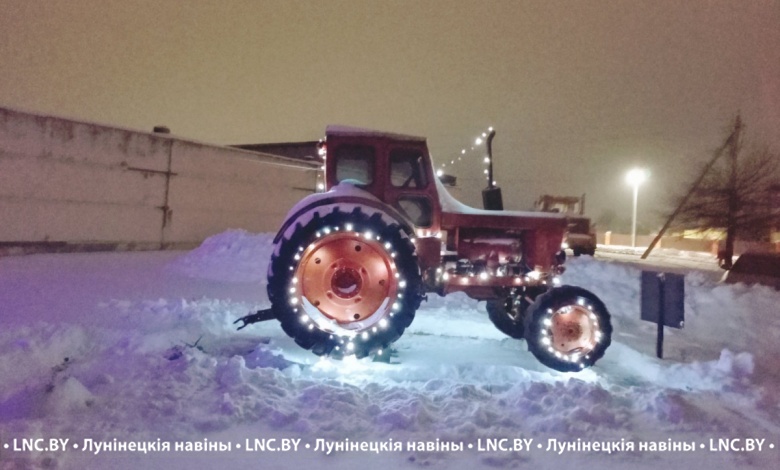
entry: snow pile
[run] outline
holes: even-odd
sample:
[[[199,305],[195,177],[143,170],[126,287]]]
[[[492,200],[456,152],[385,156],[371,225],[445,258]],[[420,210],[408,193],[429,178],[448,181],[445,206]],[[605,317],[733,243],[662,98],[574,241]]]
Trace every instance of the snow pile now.
[[[230,230],[225,232],[209,237],[197,248],[186,254],[171,264],[171,269],[192,277],[231,282],[264,282],[266,278],[269,256],[273,241],[273,234],[252,234],[244,230]]]
[[[722,350],[745,351],[755,356],[755,365],[748,368],[752,372],[754,368],[762,380],[769,375],[780,379],[775,363],[780,354],[780,344],[777,340],[780,329],[780,292],[765,286],[728,285],[711,281],[712,277],[699,272],[691,272],[685,276],[685,326],[683,330],[666,329],[669,356],[691,361],[701,357],[711,358],[719,356]],[[616,329],[615,336],[627,344],[642,344],[642,340],[632,337],[638,331],[646,331],[645,340],[654,340],[654,324],[640,322],[640,268],[616,263],[603,263],[587,256],[569,261],[563,279],[564,283],[579,285],[594,292],[604,300],[612,316]],[[652,351],[650,343],[645,341],[647,351]],[[721,382],[719,377],[714,382]]]
[[[270,468],[364,468],[368,466],[463,468],[529,466],[579,468],[583,462],[603,468],[774,468],[778,450],[758,454],[696,453],[687,457],[677,453],[554,453],[535,448],[549,439],[599,441],[670,439],[698,442],[725,436],[764,438],[780,446],[780,378],[776,377],[779,293],[758,287],[719,285],[696,273],[686,277],[686,329],[667,329],[666,360],[655,359],[655,326],[639,321],[639,268],[585,258],[571,261],[563,281],[592,290],[603,299],[613,315],[615,330],[612,346],[596,367],[576,374],[562,374],[539,365],[522,342],[503,337],[488,320],[483,305],[462,295],[430,296],[405,334],[396,344],[389,362],[321,359],[298,347],[273,320],[236,332],[233,320],[268,304],[262,283],[271,249],[271,236],[232,231],[210,238],[199,248],[176,258],[130,253],[109,257],[47,256],[0,260],[0,319],[6,327],[0,334],[0,435],[3,439],[49,437],[98,440],[216,440],[238,443],[245,439],[295,437],[314,446],[315,440],[420,442],[449,441],[470,443],[489,438],[533,438],[533,452],[445,452],[410,450],[388,454],[358,453],[327,456],[309,451],[269,454],[99,454],[75,452],[7,452],[0,455],[0,468],[197,468],[218,466],[256,468],[259,462]],[[104,278],[111,274],[112,286],[94,293],[88,276]],[[56,297],[40,296],[65,284]]]

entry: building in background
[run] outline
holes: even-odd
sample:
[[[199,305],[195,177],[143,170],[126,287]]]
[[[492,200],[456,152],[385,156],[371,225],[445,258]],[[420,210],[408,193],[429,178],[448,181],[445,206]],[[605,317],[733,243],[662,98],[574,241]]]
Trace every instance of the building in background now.
[[[0,107],[0,253],[52,251],[183,248],[195,246],[209,236],[230,229],[243,229],[253,232],[274,232],[289,209],[306,194],[315,191],[318,162],[179,138],[166,132],[144,132],[26,112]]]

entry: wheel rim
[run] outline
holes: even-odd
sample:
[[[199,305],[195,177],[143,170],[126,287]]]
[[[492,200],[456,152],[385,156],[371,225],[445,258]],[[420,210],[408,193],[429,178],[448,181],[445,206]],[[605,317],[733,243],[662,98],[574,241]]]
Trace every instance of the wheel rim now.
[[[376,324],[383,325],[382,320],[398,306],[396,301],[401,283],[393,257],[387,246],[382,244],[379,237],[368,232],[361,234],[354,232],[335,232],[319,237],[298,255],[300,261],[294,269],[291,291],[295,303],[300,302],[306,315],[324,330],[342,333],[355,333],[371,327]]]

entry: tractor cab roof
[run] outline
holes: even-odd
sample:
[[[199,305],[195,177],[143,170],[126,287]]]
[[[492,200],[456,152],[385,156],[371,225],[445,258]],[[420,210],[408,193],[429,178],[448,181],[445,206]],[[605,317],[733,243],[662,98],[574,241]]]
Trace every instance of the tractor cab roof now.
[[[411,141],[425,143],[426,139],[423,137],[400,134],[354,127],[335,125],[328,125],[326,129],[326,136],[353,137],[375,137],[403,141]]]

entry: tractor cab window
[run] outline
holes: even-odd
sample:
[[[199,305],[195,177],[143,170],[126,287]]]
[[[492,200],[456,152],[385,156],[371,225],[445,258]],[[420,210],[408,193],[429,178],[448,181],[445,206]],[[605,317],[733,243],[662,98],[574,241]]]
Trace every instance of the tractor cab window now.
[[[423,157],[419,151],[407,149],[393,149],[390,154],[390,179],[393,187],[404,188],[423,188],[427,186],[427,181]]]
[[[375,151],[373,147],[361,145],[344,145],[337,148],[335,156],[336,174],[336,179],[338,183],[346,180],[350,180],[360,185],[367,186],[373,182]]]

